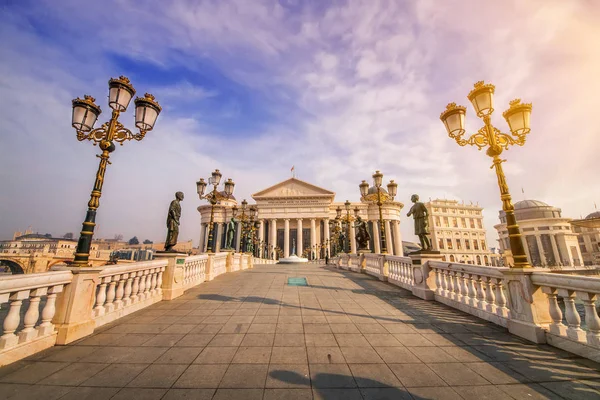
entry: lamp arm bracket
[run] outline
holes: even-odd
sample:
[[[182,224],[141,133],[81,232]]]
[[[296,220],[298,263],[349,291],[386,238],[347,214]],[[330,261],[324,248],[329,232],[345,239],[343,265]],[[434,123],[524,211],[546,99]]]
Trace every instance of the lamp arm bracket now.
[[[463,139],[461,135],[448,135],[455,139],[458,145],[463,146],[469,145],[478,147],[478,150],[480,150],[487,146],[489,143],[487,135],[486,126],[480,128],[478,132],[472,135],[467,139]]]
[[[147,131],[141,130],[139,134],[134,134],[128,129],[124,127],[121,123],[117,121],[115,127],[114,136],[114,140],[123,146],[123,142],[134,139],[137,141],[141,141],[144,137]]]
[[[90,141],[94,141],[94,145],[99,143],[107,137],[109,123],[104,123],[104,124],[86,134],[86,133],[77,129],[77,137],[78,141],[88,140]]]

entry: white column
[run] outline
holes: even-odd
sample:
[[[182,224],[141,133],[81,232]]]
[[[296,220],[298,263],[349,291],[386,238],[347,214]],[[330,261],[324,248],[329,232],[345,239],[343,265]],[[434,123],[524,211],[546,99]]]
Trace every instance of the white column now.
[[[220,251],[221,247],[221,240],[223,229],[223,223],[220,222],[218,223],[217,224],[216,240],[215,247],[215,253]]]
[[[324,231],[325,239],[324,241],[326,245],[326,249],[327,249],[325,254],[327,254],[331,255],[331,243],[327,244],[330,240],[329,220],[330,219],[326,218],[324,220]]]
[[[242,224],[240,220],[239,222],[238,220],[237,225],[235,240],[235,248],[236,252],[239,252],[241,247],[241,238]]]
[[[263,256],[264,247],[263,244],[265,238],[264,231],[264,220],[261,219],[260,221],[259,232],[259,258],[262,258]]]
[[[385,220],[384,225],[385,223],[385,229],[386,233],[385,237],[386,241],[387,253],[393,255],[394,253],[394,244],[391,238],[391,231],[390,222],[389,220]]]
[[[298,257],[302,257],[303,247],[303,239],[302,224],[303,220],[301,219],[297,219],[297,245],[296,243],[297,251],[297,255]]]
[[[563,262],[562,261],[560,258],[557,245],[556,239],[554,234],[549,235],[551,239],[551,243],[553,251],[556,264],[556,265],[560,265],[558,264]]]
[[[204,237],[206,233],[206,225],[202,223],[201,222],[201,227],[199,245],[199,252],[202,253],[205,251],[204,242]]]
[[[352,254],[356,254],[357,252],[357,248],[355,228],[353,221],[350,224],[350,251]]]
[[[315,218],[311,218],[311,247],[310,251],[313,252],[313,247],[316,253],[316,247],[313,246],[317,245],[316,244],[316,220]]]
[[[272,218],[271,223],[271,240],[272,252],[270,256],[270,258],[275,259],[276,257],[275,252],[275,248],[277,244],[276,242],[277,238],[277,220]]]
[[[379,230],[379,221],[377,220],[373,220],[373,233],[374,249],[374,253],[380,254],[381,252],[381,246]]]
[[[541,240],[541,238],[540,234],[536,233],[535,236],[537,242],[538,248],[538,252],[540,256],[540,261],[542,265],[542,266],[547,264],[547,263],[544,251]]]
[[[210,231],[210,224],[206,223],[208,224],[205,224],[205,231],[206,233],[203,239],[204,243],[204,250],[205,252],[208,251],[208,247]],[[214,236],[214,231],[213,234]]]
[[[284,257],[286,258],[290,256],[290,252],[289,233],[289,219],[284,219]]]
[[[394,255],[399,256],[404,256],[403,250],[401,233],[400,226],[400,221],[394,221],[394,251]]]

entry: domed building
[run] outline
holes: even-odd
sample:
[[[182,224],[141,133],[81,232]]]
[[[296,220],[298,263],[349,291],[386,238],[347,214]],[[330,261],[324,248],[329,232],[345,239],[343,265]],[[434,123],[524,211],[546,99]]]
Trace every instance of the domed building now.
[[[516,218],[523,238],[523,242],[528,259],[532,266],[541,267],[564,266],[581,266],[583,261],[577,238],[577,234],[572,231],[570,223],[571,219],[562,217],[560,208],[554,207],[538,200],[523,200],[514,204]],[[510,248],[506,220],[506,215],[504,211],[499,211],[499,218],[501,223],[495,226],[499,236],[500,247],[504,254],[507,265],[514,265]]]
[[[600,265],[600,210],[587,215],[584,219],[570,221],[573,228],[573,230],[578,236],[579,245],[583,260],[584,265]]]

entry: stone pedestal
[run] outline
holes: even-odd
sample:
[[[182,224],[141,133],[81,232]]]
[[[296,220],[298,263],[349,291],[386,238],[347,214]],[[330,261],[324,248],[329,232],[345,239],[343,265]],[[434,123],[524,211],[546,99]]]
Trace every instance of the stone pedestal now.
[[[412,291],[413,295],[425,300],[435,300],[435,277],[430,273],[431,269],[429,267],[428,261],[441,261],[442,257],[440,251],[419,251],[407,254],[412,259],[413,281],[414,279]]]
[[[168,259],[168,264],[164,271],[162,284],[163,300],[171,300],[184,294],[183,280],[184,282],[184,270],[185,258],[189,256],[185,253],[169,252],[156,252],[154,256],[155,259]]]
[[[52,321],[56,328],[57,332],[56,345],[62,345],[67,344],[93,333],[95,326],[95,322],[92,318],[92,310],[94,306],[95,292],[100,280],[99,275],[103,268],[101,267],[57,267],[52,270],[68,270],[73,273],[73,277],[72,281],[57,298],[56,305],[56,312]]]
[[[533,272],[534,268],[519,269],[515,268],[511,268],[503,272],[505,281],[507,285],[509,297],[508,306],[510,310],[510,318],[508,322],[508,328],[509,332],[526,339],[535,343],[546,343],[546,337],[544,328],[553,322],[549,313],[549,305],[547,297],[540,288],[533,285],[530,277]],[[545,270],[536,267],[536,272]]]

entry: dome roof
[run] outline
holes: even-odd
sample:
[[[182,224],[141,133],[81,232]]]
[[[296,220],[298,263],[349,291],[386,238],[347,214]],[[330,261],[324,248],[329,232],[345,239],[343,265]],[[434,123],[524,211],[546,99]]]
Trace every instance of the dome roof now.
[[[224,190],[219,192],[222,196],[226,197],[227,200],[235,200],[237,201],[235,197],[235,196],[232,195],[227,198],[226,192]]]
[[[585,219],[589,219],[600,218],[600,211],[595,211],[597,212],[594,212],[586,216]]]
[[[377,188],[375,186],[371,186],[368,191],[368,194],[376,194],[377,192]],[[382,194],[386,194],[388,193],[386,189],[385,190],[383,186],[380,188]]]
[[[550,207],[551,206],[546,203],[541,201],[535,200],[521,200],[523,201],[519,201],[514,204],[514,208],[515,210],[519,209],[532,208],[546,207]]]

